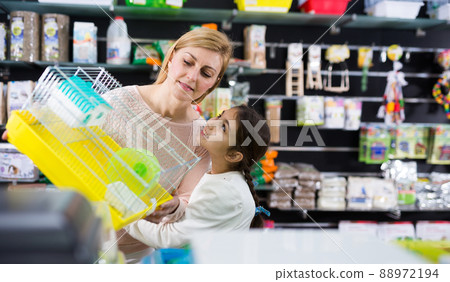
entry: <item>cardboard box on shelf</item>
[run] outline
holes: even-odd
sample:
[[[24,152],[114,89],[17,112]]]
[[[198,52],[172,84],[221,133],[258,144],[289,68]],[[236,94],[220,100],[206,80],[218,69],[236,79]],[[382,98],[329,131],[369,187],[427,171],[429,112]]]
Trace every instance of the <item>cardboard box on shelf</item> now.
[[[33,81],[28,80],[26,81],[9,81],[8,84],[6,101],[7,109],[7,117],[9,118],[12,110],[20,110],[27,101],[31,95],[35,85]]]
[[[6,122],[6,105],[5,98],[3,90],[4,86],[3,82],[0,82],[0,124],[5,124]]]

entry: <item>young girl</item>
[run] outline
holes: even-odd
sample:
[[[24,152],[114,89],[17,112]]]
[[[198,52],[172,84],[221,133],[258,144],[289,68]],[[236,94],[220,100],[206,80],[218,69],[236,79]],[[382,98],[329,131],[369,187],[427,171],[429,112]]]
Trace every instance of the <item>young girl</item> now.
[[[200,145],[209,152],[212,163],[211,170],[203,176],[195,188],[185,211],[185,215],[178,222],[157,224],[144,220],[139,220],[124,228],[131,236],[149,246],[156,248],[180,247],[189,242],[189,236],[196,231],[216,229],[225,231],[246,230],[250,227],[262,227],[262,217],[254,215],[259,202],[255,193],[250,172],[250,167],[257,162],[266,153],[270,137],[269,128],[267,124],[256,111],[246,106],[238,106],[225,111],[219,116],[208,121],[200,136]]]

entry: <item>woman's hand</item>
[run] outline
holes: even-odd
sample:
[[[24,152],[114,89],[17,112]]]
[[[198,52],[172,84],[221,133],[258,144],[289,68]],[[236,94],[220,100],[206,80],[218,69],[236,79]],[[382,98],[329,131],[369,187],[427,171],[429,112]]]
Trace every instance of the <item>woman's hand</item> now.
[[[6,141],[7,139],[7,132],[9,131],[5,130],[3,133],[1,138],[3,138],[1,139]]]
[[[163,217],[164,217],[172,213],[178,208],[180,201],[178,197],[179,196],[174,196],[173,199],[166,202],[159,207],[151,214],[147,217],[145,219],[151,222],[155,223],[159,223]]]

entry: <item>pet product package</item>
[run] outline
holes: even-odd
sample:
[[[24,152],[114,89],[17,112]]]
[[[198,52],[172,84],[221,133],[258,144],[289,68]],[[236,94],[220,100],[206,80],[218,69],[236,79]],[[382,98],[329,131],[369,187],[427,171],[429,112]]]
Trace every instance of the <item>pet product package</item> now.
[[[6,60],[6,48],[7,46],[6,33],[7,35],[6,30],[5,23],[1,23],[0,21],[0,61],[5,60]]]
[[[320,125],[324,124],[324,96],[302,96],[297,99],[297,126],[309,126]]]
[[[3,92],[3,88],[4,86],[3,82],[0,82],[0,124],[5,124],[6,122],[6,106],[5,97]]]
[[[31,62],[39,60],[39,32],[40,28],[39,21],[39,14],[27,11],[14,11],[10,13],[10,52],[11,60],[18,61],[24,61]]]
[[[49,14],[42,14],[41,49],[41,61],[66,62],[69,60],[69,26],[70,20],[69,16],[61,14],[56,14],[53,13]]]
[[[266,67],[265,37],[266,27],[265,25],[249,25],[244,30],[244,59],[250,61],[251,65],[251,68],[265,69]]]
[[[9,118],[11,114],[11,111],[21,109],[22,107],[27,101],[31,95],[34,88],[34,81],[9,81],[8,83],[7,96],[6,101],[7,99],[7,117]]]
[[[2,143],[0,146],[0,178],[12,180],[33,181],[37,180],[39,174],[38,170],[31,160],[25,155],[18,152],[16,148],[12,145],[7,143]]]
[[[90,63],[94,64],[97,63],[97,28],[93,23],[89,22],[74,22],[73,41],[73,62],[78,63]]]

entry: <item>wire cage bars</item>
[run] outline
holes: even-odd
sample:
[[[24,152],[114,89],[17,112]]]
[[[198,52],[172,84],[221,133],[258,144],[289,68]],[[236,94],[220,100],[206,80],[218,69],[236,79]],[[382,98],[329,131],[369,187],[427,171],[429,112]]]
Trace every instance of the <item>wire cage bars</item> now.
[[[58,187],[77,190],[93,201],[105,201],[109,204],[114,227],[118,229],[152,212],[159,205],[172,198],[170,194],[177,188],[182,178],[199,160],[195,153],[173,134],[163,118],[149,111],[139,111],[138,107],[145,107],[144,103],[127,87],[123,87],[103,68],[60,67],[54,66],[46,69],[38,81],[30,99],[22,110],[13,112],[7,124],[9,142],[13,144],[23,153],[29,156],[40,170]]]

